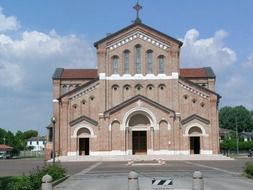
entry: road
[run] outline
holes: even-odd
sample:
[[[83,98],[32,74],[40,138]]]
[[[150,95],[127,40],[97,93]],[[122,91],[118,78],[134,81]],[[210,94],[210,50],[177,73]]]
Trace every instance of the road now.
[[[151,189],[151,181],[153,177],[159,177],[172,178],[174,183],[173,188],[176,189],[188,189],[191,187],[192,179],[192,175],[195,170],[199,170],[203,173],[205,186],[205,190],[232,190],[237,189],[244,190],[253,189],[253,181],[242,176],[243,168],[246,161],[250,161],[250,159],[237,159],[239,160],[225,161],[167,161],[164,166],[148,162],[144,162],[136,163],[139,165],[128,166],[126,162],[71,162],[61,163],[71,177],[64,182],[55,187],[54,190],[70,190],[80,189],[84,190],[87,189],[91,190],[95,189],[112,190],[127,190],[127,177],[129,172],[133,170],[139,173],[139,183],[141,189]],[[32,169],[36,169],[37,166],[42,167],[45,163],[41,160],[33,160],[0,160],[0,176],[16,176],[25,174],[28,175]]]

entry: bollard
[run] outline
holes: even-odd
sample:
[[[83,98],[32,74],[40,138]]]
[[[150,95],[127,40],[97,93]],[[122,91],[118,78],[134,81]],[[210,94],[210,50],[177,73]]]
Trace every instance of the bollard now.
[[[129,159],[128,162],[129,167],[130,166],[134,163],[132,159]]]
[[[192,190],[204,190],[204,185],[203,176],[201,172],[199,171],[195,171],[193,174],[192,186]]]
[[[136,171],[131,171],[130,173],[129,171],[128,178],[128,190],[139,190],[138,174],[139,173],[134,172]]]
[[[53,190],[52,182],[53,180],[51,176],[47,174],[42,177],[42,181],[41,190]]]
[[[165,164],[165,160],[161,159],[159,159],[158,162],[158,164],[163,165]]]

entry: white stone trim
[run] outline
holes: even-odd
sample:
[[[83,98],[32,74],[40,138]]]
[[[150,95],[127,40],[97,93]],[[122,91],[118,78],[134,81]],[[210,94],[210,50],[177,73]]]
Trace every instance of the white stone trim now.
[[[200,154],[207,155],[212,155],[213,153],[213,151],[211,150],[200,150]]]
[[[67,156],[78,156],[78,151],[76,152],[67,152]]]
[[[150,122],[150,126],[149,126],[150,128],[153,127],[156,129],[157,127],[157,123],[155,115],[148,109],[144,107],[137,107],[133,108],[127,112],[125,114],[122,121],[122,125],[120,129],[121,130],[125,130],[128,126],[129,128],[129,121],[132,115],[138,113],[144,113],[147,118],[148,118]],[[158,128],[159,130],[159,127]]]
[[[99,79],[101,80],[105,80],[106,78],[106,74],[104,73],[99,73]]]
[[[69,98],[70,101],[75,100],[75,99],[80,97],[83,96],[83,95],[95,90],[96,88],[99,84],[98,82],[96,83],[91,85],[87,87],[84,87],[86,88],[80,90],[71,96]]]
[[[190,150],[158,150],[148,149],[147,151],[147,155],[191,155],[190,152]],[[119,150],[105,151],[91,151],[89,152],[91,156],[110,156],[127,155],[132,155],[132,149],[130,149],[126,151]],[[212,155],[213,153],[213,151],[211,150],[201,150],[200,153],[200,155]],[[79,154],[78,150],[77,152],[67,152],[67,156],[78,156]]]
[[[110,76],[106,76],[105,73],[99,73],[99,79],[102,80],[166,80],[177,79],[179,78],[179,74],[176,72],[172,72],[172,75],[160,74],[156,75],[152,74],[145,74],[147,75],[139,74],[132,75],[130,74],[125,74],[121,75],[117,74],[113,74]]]
[[[72,138],[82,137],[83,138],[92,138],[96,137],[92,128],[92,127],[89,126],[85,124],[80,123],[82,124],[80,124],[76,127],[75,128],[73,133],[71,137]],[[90,131],[90,135],[81,136],[77,136],[77,133],[79,129],[81,129],[82,128],[86,128]]]
[[[112,150],[114,151],[90,151],[90,155],[93,156],[110,156],[123,155],[127,155],[126,152],[127,151],[116,150]]]
[[[147,154],[150,155],[189,155],[190,153],[190,151],[188,150],[183,150],[185,151],[181,150],[156,150],[148,149]]]
[[[207,134],[205,129],[201,124],[197,123],[191,123],[187,125],[185,131],[186,132],[182,135],[185,136],[208,136],[208,134]],[[189,135],[189,130],[193,127],[199,127],[201,129],[202,133],[203,134],[195,135]]]
[[[164,50],[166,50],[171,47],[170,45],[160,41],[161,40],[158,40],[149,36],[150,35],[144,34],[144,33],[140,31],[137,31],[129,35],[124,38],[117,41],[113,43],[108,45],[107,47],[110,51],[111,50],[115,49],[132,41],[138,38],[144,40],[142,41],[147,41],[147,42]]]
[[[204,98],[208,98],[209,96],[208,94],[201,92],[203,91],[196,90],[196,88],[194,88],[188,85],[184,84],[180,82],[178,83],[185,89],[195,94]]]
[[[134,131],[149,131],[150,129],[150,127],[140,127],[136,126],[138,127],[132,127],[131,130]]]

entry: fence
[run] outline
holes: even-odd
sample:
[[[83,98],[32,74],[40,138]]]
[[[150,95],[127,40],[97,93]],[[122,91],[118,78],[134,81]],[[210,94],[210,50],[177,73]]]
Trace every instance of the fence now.
[[[44,156],[44,151],[20,151],[19,157],[24,158],[43,158]]]

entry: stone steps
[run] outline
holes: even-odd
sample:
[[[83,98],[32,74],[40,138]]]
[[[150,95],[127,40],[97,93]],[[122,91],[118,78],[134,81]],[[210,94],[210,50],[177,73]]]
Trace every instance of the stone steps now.
[[[91,161],[127,161],[131,160],[136,161],[146,161],[163,160],[167,161],[189,160],[233,160],[232,158],[224,156],[225,155],[216,154],[218,155],[134,155],[114,156],[61,156],[56,158],[56,161],[67,162],[72,162]],[[51,159],[49,162],[52,161]]]

